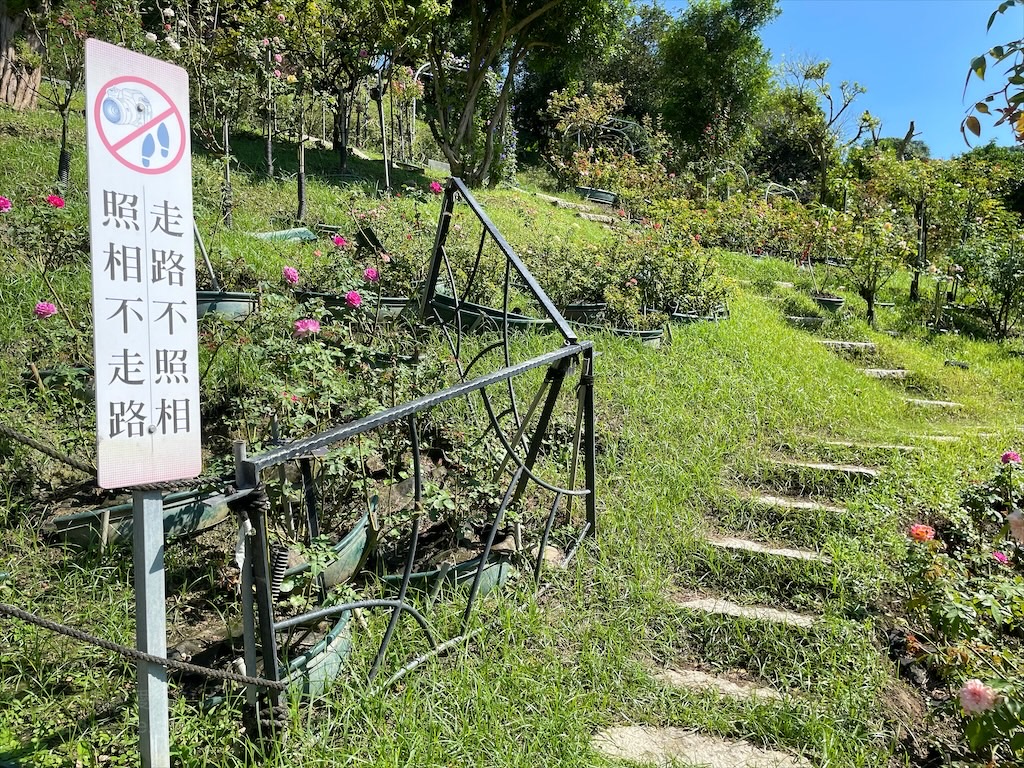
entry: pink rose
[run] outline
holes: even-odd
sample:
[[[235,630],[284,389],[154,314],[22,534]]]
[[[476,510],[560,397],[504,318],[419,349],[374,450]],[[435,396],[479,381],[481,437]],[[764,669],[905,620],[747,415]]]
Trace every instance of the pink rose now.
[[[0,213],[9,211],[12,207],[12,203],[10,199],[4,196],[0,196]]]
[[[335,235],[333,238],[333,242],[337,247],[343,248],[347,246],[349,242],[345,238],[340,235]]]
[[[280,79],[282,77],[282,73],[279,69],[275,69],[273,73],[275,77],[276,78]]]
[[[346,304],[351,308],[358,308],[362,302],[362,297],[358,292],[353,290],[348,292],[345,296]]]
[[[274,55],[274,60],[276,63],[280,63],[284,60],[282,54],[279,53]]]
[[[1001,459],[1002,464],[1011,464],[1009,463],[1019,464],[1021,463],[1021,459],[1020,455],[1016,452],[1012,451],[1007,451],[1002,454]]]
[[[310,336],[319,332],[321,328],[318,320],[310,318],[306,318],[295,321],[294,326],[294,333],[296,337],[301,338]]]
[[[282,269],[282,276],[286,283],[293,286],[299,282],[299,274],[296,268],[289,266],[287,266]]]
[[[281,23],[284,23],[286,19],[285,15],[283,13],[279,13],[277,16],[277,21]]]
[[[935,531],[933,527],[923,524],[914,524],[909,527],[908,533],[911,538],[919,543],[923,543],[934,539]]]
[[[51,195],[46,198],[46,202],[50,205],[56,208],[65,208],[65,200],[61,196],[55,195]]]
[[[322,252],[318,249],[313,252],[314,257],[318,257],[322,256]]]
[[[996,691],[975,678],[965,682],[959,693],[960,703],[966,714],[978,714],[992,709],[996,701]]]
[[[33,311],[36,316],[41,319],[49,318],[57,313],[57,308],[53,303],[41,301],[36,304]]]
[[[379,274],[378,270],[372,267],[367,267],[364,271],[363,275],[366,280],[372,283],[375,283],[379,281]]]
[[[267,47],[271,44],[270,43],[269,39],[265,38],[264,37],[261,41],[260,45],[263,47]]]
[[[431,192],[435,194],[441,194],[443,190],[442,185],[436,181],[432,181],[429,187]]]

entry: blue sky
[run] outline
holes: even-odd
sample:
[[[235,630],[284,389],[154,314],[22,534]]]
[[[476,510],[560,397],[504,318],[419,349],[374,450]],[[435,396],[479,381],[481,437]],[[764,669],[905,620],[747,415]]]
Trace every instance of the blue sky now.
[[[1024,37],[1024,7],[1014,8],[999,17],[987,35],[985,27],[990,14],[998,5],[1000,0],[780,0],[781,15],[762,31],[762,38],[776,65],[784,58],[811,56],[832,61],[828,79],[836,90],[842,80],[856,81],[868,89],[851,107],[859,115],[866,109],[882,120],[882,136],[904,136],[912,118],[920,139],[928,144],[934,157],[948,158],[967,150],[958,128],[969,104],[997,88],[1000,70],[990,70],[982,84],[973,79],[965,98],[962,89],[971,59],[997,44]],[[973,143],[984,143],[994,137],[999,145],[1014,143],[1009,127],[992,128],[993,120],[982,115],[982,136]],[[685,8],[686,2],[668,2],[669,11]]]

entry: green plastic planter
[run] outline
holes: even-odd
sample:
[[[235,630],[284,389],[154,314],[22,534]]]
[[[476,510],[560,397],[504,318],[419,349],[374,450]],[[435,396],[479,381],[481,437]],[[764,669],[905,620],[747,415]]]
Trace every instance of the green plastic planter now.
[[[435,309],[442,322],[455,325],[457,313],[461,321],[463,330],[467,332],[482,331],[501,331],[506,317],[502,310],[463,301],[456,313],[456,304],[453,298],[440,294],[435,294],[430,306]],[[526,316],[510,311],[507,316],[508,328],[516,330],[554,330],[555,326],[552,320]]]
[[[258,304],[258,295],[254,293],[219,291],[197,291],[197,317],[201,317],[210,312],[217,312],[236,319],[241,319],[256,311]]]
[[[90,546],[101,541],[105,512],[108,516],[107,544],[123,544],[131,541],[133,530],[133,505],[129,502],[113,506],[52,518],[43,526],[45,531],[68,542],[84,546]],[[219,493],[207,491],[186,491],[170,494],[164,497],[164,532],[167,539],[189,536],[215,526],[229,517],[230,512],[224,496]]]

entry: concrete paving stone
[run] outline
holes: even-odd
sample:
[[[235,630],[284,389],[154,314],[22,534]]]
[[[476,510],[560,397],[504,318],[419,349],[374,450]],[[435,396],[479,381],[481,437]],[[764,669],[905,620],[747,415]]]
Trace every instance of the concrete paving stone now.
[[[693,731],[675,727],[660,728],[634,725],[613,727],[596,734],[592,741],[593,748],[607,757],[641,763],[651,764],[667,768],[674,765],[701,766],[713,768],[810,768],[811,763],[805,759],[779,751],[762,748],[744,741],[701,734]]]
[[[771,462],[778,466],[843,474],[853,477],[857,477],[865,479],[876,479],[880,474],[879,470],[859,465],[804,461],[793,459],[778,459]]]
[[[738,537],[724,537],[714,536],[707,539],[708,543],[718,548],[751,552],[792,559],[828,563],[832,562],[830,558],[813,551],[793,548],[774,547]]]
[[[721,695],[744,700],[753,699],[780,700],[784,697],[781,692],[773,688],[759,685],[751,681],[718,675],[694,669],[678,669],[670,667],[656,671],[653,677],[667,686],[694,691],[711,690]]]
[[[752,619],[804,628],[812,626],[817,618],[813,616],[764,606],[752,605],[740,605],[724,599],[716,598],[691,598],[693,599],[680,600],[676,603],[680,608],[711,614]]]

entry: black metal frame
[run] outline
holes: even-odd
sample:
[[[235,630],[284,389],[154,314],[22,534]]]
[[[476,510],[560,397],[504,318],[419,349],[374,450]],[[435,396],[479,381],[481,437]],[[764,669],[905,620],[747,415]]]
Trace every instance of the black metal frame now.
[[[563,498],[568,497],[568,513],[576,496],[584,499],[586,518],[569,558],[585,537],[596,535],[596,474],[593,359],[593,343],[580,340],[460,180],[452,178],[445,189],[433,252],[420,305],[422,319],[442,322],[432,303],[443,266],[455,294],[454,277],[445,248],[456,199],[463,198],[482,225],[481,243],[467,289],[471,289],[487,237],[492,239],[506,259],[505,290],[501,342],[489,345],[464,367],[459,357],[464,330],[457,310],[454,323],[442,329],[455,355],[460,380],[449,387],[316,434],[247,457],[243,449],[236,454],[236,476],[240,489],[258,488],[262,472],[292,461],[299,461],[309,532],[318,528],[318,503],[312,477],[310,455],[395,422],[406,421],[413,458],[414,506],[410,543],[397,599],[361,602],[391,609],[392,615],[368,676],[371,682],[377,674],[402,612],[411,612],[427,634],[431,647],[437,644],[424,621],[406,599],[418,542],[422,493],[422,473],[417,415],[444,403],[479,392],[487,418],[486,434],[492,430],[504,449],[497,476],[510,469],[512,474],[501,504],[488,527],[485,548],[471,586],[462,622],[462,637],[467,632],[489,554],[506,510],[520,499],[531,481],[556,496],[545,524],[534,568],[535,578],[539,579],[545,547]],[[257,622],[264,677],[274,680],[282,679],[276,631],[343,613],[345,605],[321,609],[281,622],[275,622],[266,514],[268,505],[257,505],[250,515],[254,538],[248,552],[243,583],[250,581],[255,587],[255,600],[242,600],[247,628]],[[562,337],[562,347],[520,362],[511,363],[508,311],[510,271],[513,267]],[[580,372],[577,396],[577,414],[568,487],[561,487],[539,478],[534,470],[564,382],[579,364]],[[542,366],[548,370],[525,417],[520,416],[512,380]],[[467,374],[486,353],[501,347],[505,366],[470,379]],[[507,385],[511,406],[497,414],[486,389],[495,385]],[[510,442],[501,429],[500,418],[512,415],[516,434]],[[246,659],[256,658],[256,638],[247,635]],[[576,488],[576,474],[581,452],[584,466],[583,489]],[[527,430],[542,397],[544,401],[530,439],[526,440]],[[280,692],[270,692],[271,704],[279,704]]]

